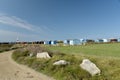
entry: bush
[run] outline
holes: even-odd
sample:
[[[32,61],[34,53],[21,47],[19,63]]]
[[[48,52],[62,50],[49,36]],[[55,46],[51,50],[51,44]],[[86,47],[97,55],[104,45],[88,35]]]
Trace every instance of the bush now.
[[[8,51],[12,49],[10,48],[14,45],[12,44],[0,44],[0,53],[4,51]]]
[[[37,59],[34,57],[27,57],[25,58],[24,59],[24,64],[28,65],[30,68],[33,64],[33,62]]]
[[[29,51],[29,52],[34,54],[34,56],[38,53],[45,51],[44,50],[44,48],[39,45],[29,45],[23,49],[25,49],[25,50]]]
[[[15,61],[16,60],[22,57],[24,58],[28,56],[29,55],[29,51],[22,51],[22,49],[21,49],[14,51],[12,57]]]

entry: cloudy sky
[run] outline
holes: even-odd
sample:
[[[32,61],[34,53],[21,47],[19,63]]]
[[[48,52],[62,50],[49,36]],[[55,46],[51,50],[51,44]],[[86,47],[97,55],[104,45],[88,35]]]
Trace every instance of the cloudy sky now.
[[[76,39],[85,38],[95,39],[100,38],[119,38],[120,36],[120,0],[0,0],[0,42],[7,41],[16,41],[17,37],[18,37],[20,41],[28,41],[47,40],[58,40],[71,39],[78,38]]]

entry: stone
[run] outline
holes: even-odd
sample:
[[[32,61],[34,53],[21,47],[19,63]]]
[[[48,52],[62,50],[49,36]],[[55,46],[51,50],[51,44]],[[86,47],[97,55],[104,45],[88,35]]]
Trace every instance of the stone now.
[[[66,65],[70,63],[64,60],[60,60],[55,62],[54,61],[53,65]]]
[[[47,59],[51,58],[49,54],[47,53],[49,52],[40,52],[42,53],[37,53],[36,57],[39,58],[46,58],[44,59],[49,58]]]
[[[101,72],[99,68],[92,62],[88,59],[84,59],[80,65],[81,68],[87,71],[93,76],[98,74],[99,76]]]
[[[31,53],[29,55],[30,57],[34,57],[32,56],[35,54]]]

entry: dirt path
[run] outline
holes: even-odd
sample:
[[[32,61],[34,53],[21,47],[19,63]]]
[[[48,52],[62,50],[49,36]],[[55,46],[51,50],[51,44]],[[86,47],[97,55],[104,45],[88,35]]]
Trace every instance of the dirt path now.
[[[9,52],[0,53],[0,80],[54,80],[51,78],[46,76],[31,69],[26,66],[18,64],[11,59],[11,55],[13,51],[7,51]]]

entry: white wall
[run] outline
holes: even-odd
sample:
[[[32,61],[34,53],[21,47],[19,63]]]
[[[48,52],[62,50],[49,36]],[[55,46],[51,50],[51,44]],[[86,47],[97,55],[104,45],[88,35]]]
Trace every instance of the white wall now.
[[[108,39],[103,39],[103,42],[108,42]]]
[[[70,45],[74,45],[73,42],[73,40],[70,40]]]

